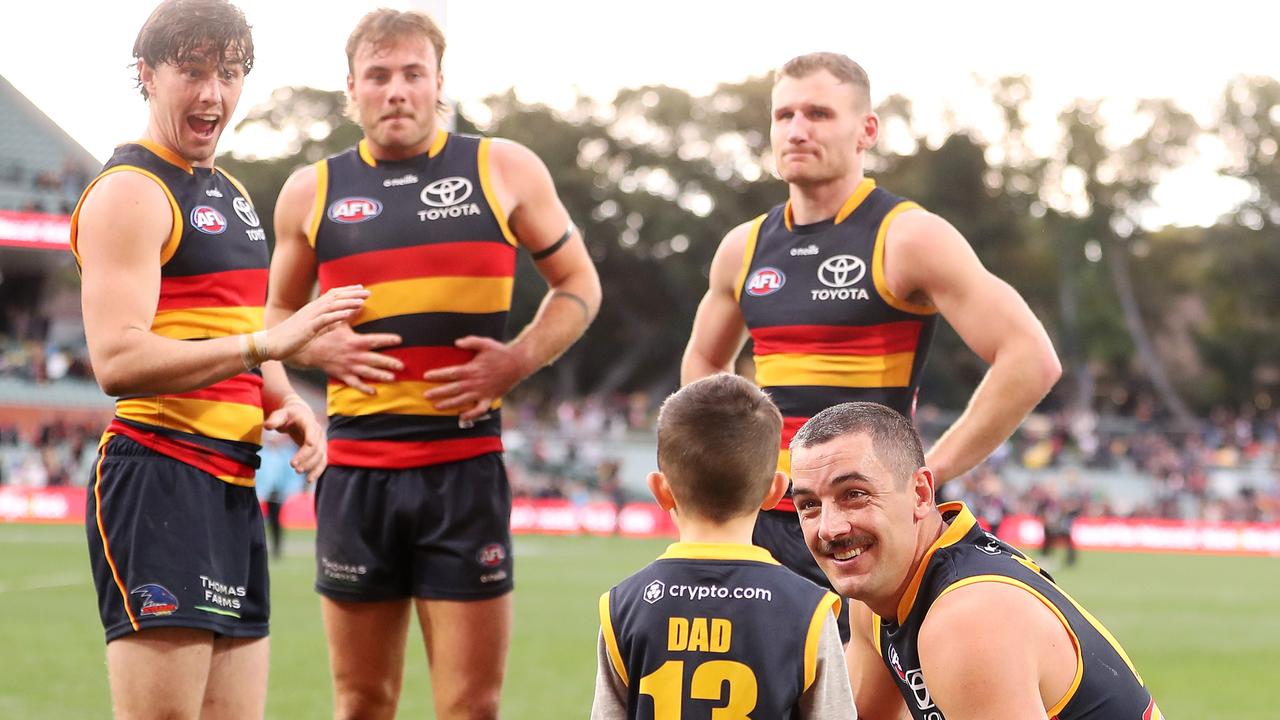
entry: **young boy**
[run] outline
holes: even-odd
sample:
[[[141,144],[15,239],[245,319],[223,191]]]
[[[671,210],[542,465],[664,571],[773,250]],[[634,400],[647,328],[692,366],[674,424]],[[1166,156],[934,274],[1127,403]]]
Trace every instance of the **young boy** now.
[[[757,512],[774,506],[786,491],[787,479],[776,467],[782,420],[777,408],[756,386],[737,376],[720,374],[694,382],[666,399],[658,418],[658,471],[650,474],[647,482],[659,505],[671,513],[681,538],[659,558],[600,598],[601,631],[593,719],[638,718],[672,719],[716,717],[799,718],[856,718],[851,691],[836,626],[840,598],[782,567],[766,550],[750,545]]]

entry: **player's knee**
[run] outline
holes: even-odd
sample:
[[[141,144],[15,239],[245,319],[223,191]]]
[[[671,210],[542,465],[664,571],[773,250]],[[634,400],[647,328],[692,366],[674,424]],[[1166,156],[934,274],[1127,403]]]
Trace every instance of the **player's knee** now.
[[[497,720],[499,713],[500,688],[494,687],[484,689],[476,688],[442,697],[437,690],[437,711],[441,720]]]
[[[375,720],[383,718],[394,718],[400,691],[398,679],[355,681],[350,680],[337,682],[335,692],[335,719],[340,720]]]

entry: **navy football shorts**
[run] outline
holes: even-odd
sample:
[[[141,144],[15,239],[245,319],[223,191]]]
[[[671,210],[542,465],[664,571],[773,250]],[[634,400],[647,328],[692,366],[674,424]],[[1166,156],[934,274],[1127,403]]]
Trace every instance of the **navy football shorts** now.
[[[753,533],[753,543],[770,551],[774,558],[790,570],[839,595],[813,557],[805,542],[798,515],[795,511],[783,511],[772,510],[760,512]],[[850,601],[846,598],[842,600],[842,610],[837,617],[841,642],[847,644],[850,639],[849,614],[847,610]]]
[[[107,642],[133,632],[156,627],[183,627],[210,631],[220,636],[252,638],[268,635],[269,597],[267,557],[261,508],[253,488],[232,485],[177,460],[161,455],[123,436],[113,436],[102,449],[88,489],[86,528],[92,571]]]
[[[316,555],[316,589],[322,596],[341,601],[379,601],[410,597],[447,600],[484,600],[504,595],[514,588],[510,525],[511,495],[501,453],[490,453],[466,460],[408,469],[384,469],[329,466],[321,477],[316,489],[317,540]]]

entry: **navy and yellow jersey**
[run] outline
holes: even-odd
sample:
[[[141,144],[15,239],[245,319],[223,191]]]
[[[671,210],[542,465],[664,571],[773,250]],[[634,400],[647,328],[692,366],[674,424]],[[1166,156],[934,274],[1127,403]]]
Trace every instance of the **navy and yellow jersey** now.
[[[781,567],[764,548],[734,544],[675,543],[665,554],[600,597],[601,634],[613,672],[627,689],[627,718],[665,720],[706,717],[796,718],[799,698],[816,681],[820,633],[828,616],[839,611],[839,597]]]
[[[468,362],[473,353],[455,348],[454,341],[469,334],[502,340],[511,299],[516,262],[516,244],[489,178],[489,139],[440,132],[427,153],[402,161],[379,161],[372,157],[365,143],[317,164],[317,194],[308,239],[316,251],[320,290],[361,282],[371,294],[351,324],[358,333],[398,333],[404,342],[383,352],[400,360],[404,367],[391,382],[376,384],[376,396],[367,396],[331,377],[328,388],[329,464],[372,468],[406,468],[451,462],[501,450],[499,401],[488,415],[467,427],[460,426],[458,409],[440,410],[422,395],[434,385],[423,380],[426,370]]]
[[[1066,694],[1046,711],[1051,720],[1159,720],[1162,716],[1124,649],[1099,621],[1055,584],[1051,577],[1024,554],[981,529],[971,511],[960,502],[946,503],[939,508],[950,525],[926,553],[897,608],[897,617],[890,621],[873,615],[873,636],[879,653],[890,670],[913,717],[922,720],[946,720],[934,704],[921,671],[917,645],[919,632],[931,604],[950,591],[976,583],[997,582],[1020,588],[1037,598],[1061,621],[1071,639],[1077,660],[1075,677]]]
[[[70,244],[79,264],[78,223],[81,206],[99,180],[116,172],[134,172],[152,179],[165,191],[173,215],[171,234],[161,249],[160,292],[151,332],[167,338],[193,342],[263,330],[269,258],[265,232],[244,188],[221,169],[193,167],[171,150],[145,140],[119,146],[102,171],[87,187],[71,219]],[[199,390],[175,394],[118,398],[115,416],[103,440],[115,434],[123,435],[150,449],[205,471],[231,484],[251,486],[257,466],[263,419],[261,371],[253,369]]]
[[[832,220],[805,226],[794,225],[789,202],[774,208],[751,223],[742,265],[734,290],[753,342],[757,384],[767,391],[785,418],[778,469],[790,473],[788,443],[806,419],[829,407],[843,402],[864,401],[883,403],[910,418],[937,317],[934,308],[915,305],[892,295],[884,279],[884,245],[888,228],[897,214],[920,207],[877,187],[872,179],[864,179]],[[795,511],[788,497],[776,510]]]

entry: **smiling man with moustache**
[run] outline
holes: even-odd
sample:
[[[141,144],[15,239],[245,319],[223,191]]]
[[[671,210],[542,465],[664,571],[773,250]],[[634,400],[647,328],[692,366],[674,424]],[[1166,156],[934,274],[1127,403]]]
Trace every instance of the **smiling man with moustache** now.
[[[874,403],[845,403],[822,411],[803,425],[792,439],[793,496],[807,546],[837,592],[859,601],[851,606],[853,636],[846,651],[858,709],[865,718],[900,717],[905,709],[917,720],[1022,720],[1033,718],[1063,720],[1158,719],[1163,716],[1116,638],[1024,554],[984,531],[964,503],[935,504],[935,477],[926,465],[920,439],[910,422],[894,410]]]
[[[391,718],[398,704],[410,615],[416,611],[428,657],[437,718],[496,718],[512,622],[511,496],[502,460],[500,400],[518,382],[558,357],[584,332],[599,306],[600,292],[596,271],[543,163],[528,149],[514,142],[452,134],[443,127],[443,35],[425,14],[382,9],[365,15],[347,41],[349,109],[365,134],[357,147],[297,171],[282,189],[276,212],[277,247],[272,264],[268,324],[306,302],[318,277],[321,288],[358,281],[373,293],[362,313],[299,359],[329,374],[329,468],[317,487],[317,582],[329,644],[337,718]],[[535,318],[512,342],[502,342],[519,247],[527,249],[550,288]]]
[[[770,136],[776,172],[788,185],[788,201],[728,232],[711,263],[709,288],[699,307],[682,364],[682,384],[718,372],[731,372],[748,335],[754,342],[755,378],[784,414],[780,471],[790,472],[787,443],[803,421],[825,408],[846,401],[878,401],[911,418],[938,315],[945,318],[974,352],[992,366],[962,415],[928,452],[940,483],[976,466],[1004,441],[1054,384],[1061,369],[1044,329],[1015,290],[985,269],[964,237],[945,220],[881,188],[864,175],[864,159],[879,137],[879,118],[872,109],[868,76],[858,64],[842,54],[819,52],[792,58],[774,75]],[[789,568],[821,584],[826,582],[805,548],[789,497],[772,511],[761,513],[754,539]]]

